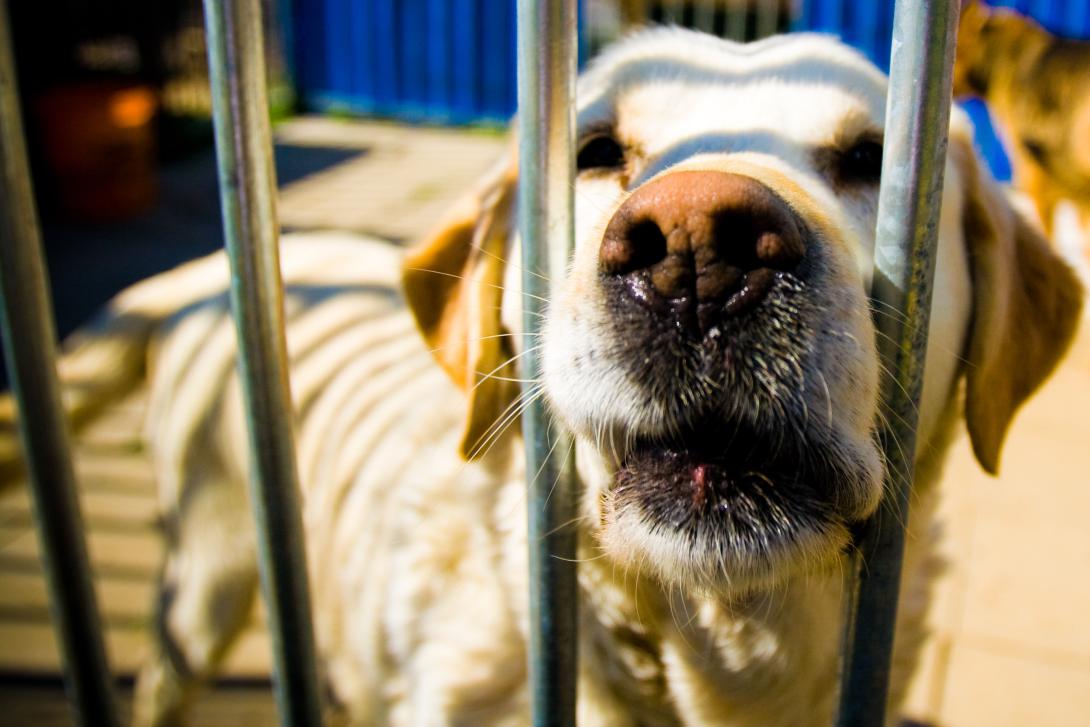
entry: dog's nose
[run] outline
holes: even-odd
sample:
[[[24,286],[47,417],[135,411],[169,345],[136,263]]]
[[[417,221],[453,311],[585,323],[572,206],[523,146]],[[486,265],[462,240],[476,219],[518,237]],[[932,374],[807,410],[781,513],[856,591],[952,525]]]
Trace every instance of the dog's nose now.
[[[639,297],[667,299],[696,310],[702,330],[721,317],[736,314],[763,300],[775,281],[775,272],[792,270],[800,263],[806,250],[802,223],[786,202],[758,180],[737,174],[709,171],[680,171],[665,175],[642,186],[625,201],[608,223],[600,250],[600,266],[605,274],[629,279],[628,290]]]

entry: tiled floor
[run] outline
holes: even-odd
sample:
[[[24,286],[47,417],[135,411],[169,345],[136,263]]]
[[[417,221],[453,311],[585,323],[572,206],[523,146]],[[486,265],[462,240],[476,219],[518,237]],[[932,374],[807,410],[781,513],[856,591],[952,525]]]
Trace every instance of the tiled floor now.
[[[984,475],[961,440],[948,467],[943,510],[947,525],[943,546],[951,564],[940,582],[932,616],[935,631],[909,699],[912,717],[951,727],[1081,727],[1090,724],[1090,423],[1090,328],[1088,321],[1071,356],[1046,388],[1021,413],[1012,432],[998,480]],[[306,118],[281,127],[278,136],[302,171],[282,175],[281,218],[289,228],[342,227],[406,240],[420,233],[496,159],[504,144],[497,136]],[[155,532],[155,494],[147,466],[133,444],[142,405],[139,395],[85,434],[78,464],[98,586],[107,622],[112,662],[120,673],[131,673],[139,659],[159,547]],[[0,674],[55,674],[57,666],[26,495],[20,488],[0,490]],[[0,725],[65,724],[59,689],[11,681],[0,683]],[[272,706],[264,691],[230,687],[211,697],[201,724],[268,724]],[[258,620],[229,660],[228,677],[264,677],[269,653]],[[325,161],[308,159],[308,149]]]
[[[911,714],[957,727],[1081,727],[1090,723],[1090,464],[1090,321],[1085,322],[1071,354],[1053,378],[1017,417],[1003,459],[1001,476],[993,479],[980,471],[963,437],[948,465],[942,510],[946,532],[943,548],[950,562],[931,611],[935,634],[911,695]]]

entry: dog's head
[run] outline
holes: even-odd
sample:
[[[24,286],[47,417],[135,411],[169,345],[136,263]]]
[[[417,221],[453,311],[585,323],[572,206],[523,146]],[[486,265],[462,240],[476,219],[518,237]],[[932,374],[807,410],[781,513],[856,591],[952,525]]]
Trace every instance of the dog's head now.
[[[867,294],[873,262],[886,78],[859,54],[826,37],[793,35],[741,46],[684,30],[657,30],[628,39],[598,59],[579,81],[575,248],[571,264],[548,310],[543,336],[544,388],[554,413],[575,433],[587,515],[610,556],[671,582],[716,588],[761,584],[835,557],[848,542],[850,525],[872,514],[882,494],[883,464],[875,436],[882,416],[873,316]],[[1006,426],[1017,407],[1050,371],[1070,337],[1078,307],[1077,283],[1036,232],[1019,218],[976,160],[968,137],[958,126],[951,140],[920,440],[923,447],[944,416],[962,373],[968,381],[966,416],[975,449],[984,467],[994,471]],[[502,260],[517,255],[511,211],[515,175],[510,167],[500,171],[406,263],[406,291],[422,331],[443,364],[471,398],[466,453],[515,399],[510,360],[520,352],[518,271],[505,275]]]
[[[1004,66],[1015,69],[1022,51],[1037,47],[1044,32],[1034,21],[1008,8],[992,8],[977,0],[967,0],[962,4],[957,35],[957,54],[953,75],[953,92],[955,97],[972,96],[986,97],[997,67]]]

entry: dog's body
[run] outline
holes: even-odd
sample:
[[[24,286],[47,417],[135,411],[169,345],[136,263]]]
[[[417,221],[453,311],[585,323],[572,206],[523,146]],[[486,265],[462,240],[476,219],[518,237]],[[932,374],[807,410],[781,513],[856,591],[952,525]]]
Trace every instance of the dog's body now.
[[[741,46],[675,29],[638,35],[600,58],[580,83],[576,252],[546,319],[544,392],[557,415],[574,433],[582,488],[579,717],[581,725],[820,725],[831,719],[837,670],[843,563],[851,526],[875,510],[883,483],[877,444],[879,369],[868,302],[885,80],[863,57],[824,37],[797,36]],[[525,724],[527,596],[524,466],[511,416],[518,408],[511,360],[527,349],[520,329],[518,268],[502,262],[517,252],[512,215],[514,170],[506,165],[405,262],[405,293],[423,343],[395,288],[399,256],[389,247],[304,237],[283,243],[307,544],[323,673],[352,720],[362,724]],[[152,395],[147,437],[155,457],[168,536],[154,651],[140,677],[137,716],[145,723],[180,721],[195,685],[213,670],[250,608],[256,583],[253,538],[246,505],[244,434],[222,260],[218,255],[146,282],[119,296],[104,321],[83,335],[61,365],[77,420],[142,376],[145,354]],[[935,478],[960,410],[959,380],[967,376],[966,418],[980,460],[993,471],[1008,420],[1056,362],[1072,332],[1080,295],[1073,277],[978,169],[963,128],[951,138],[912,511],[892,687],[895,710],[924,636]]]
[[[1011,157],[1014,185],[1032,198],[1047,232],[1052,232],[1057,204],[1066,199],[1076,206],[1081,227],[1090,233],[1090,42],[1055,37],[1032,20],[1005,8],[990,9],[975,0],[964,5],[959,26],[958,53],[954,76],[954,95],[980,97],[988,104]]]

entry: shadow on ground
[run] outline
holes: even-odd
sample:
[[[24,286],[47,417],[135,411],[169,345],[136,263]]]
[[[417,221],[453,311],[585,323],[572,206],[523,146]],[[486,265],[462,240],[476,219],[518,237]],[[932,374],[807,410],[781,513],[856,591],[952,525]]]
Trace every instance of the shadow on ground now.
[[[186,159],[163,167],[159,175],[159,200],[152,210],[135,218],[115,223],[86,224],[46,219],[42,221],[42,232],[50,278],[58,334],[62,339],[90,318],[116,293],[138,281],[222,248],[223,243],[214,151],[210,147]],[[278,185],[283,186],[367,154],[365,149],[277,144],[275,150]],[[0,387],[6,388],[7,378],[5,369],[0,374]]]

